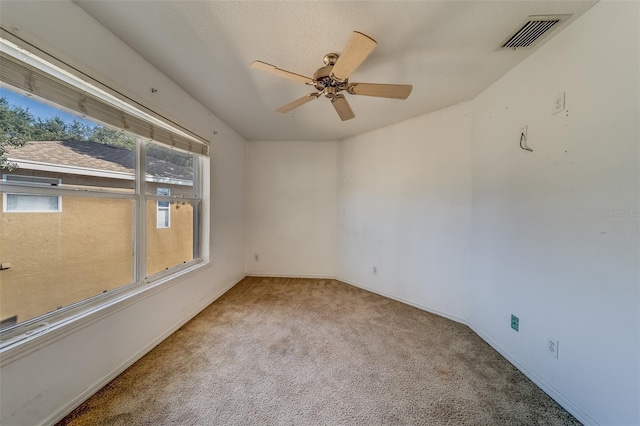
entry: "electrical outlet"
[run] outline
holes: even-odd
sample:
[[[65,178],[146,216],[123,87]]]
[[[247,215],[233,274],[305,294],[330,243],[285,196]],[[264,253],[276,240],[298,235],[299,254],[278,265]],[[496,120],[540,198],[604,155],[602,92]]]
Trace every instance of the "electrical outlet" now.
[[[257,254],[254,255],[254,260],[255,262],[259,262],[259,255]]]
[[[373,274],[376,275],[377,275],[378,271],[376,266],[373,266]]]
[[[519,318],[516,316],[512,314],[511,315],[511,328],[518,332],[519,330]]]
[[[558,357],[559,342],[555,337],[551,336],[547,336],[546,350],[549,355],[557,359]]]
[[[553,110],[553,114],[556,114],[565,110],[565,93],[563,92],[555,97],[554,99]]]

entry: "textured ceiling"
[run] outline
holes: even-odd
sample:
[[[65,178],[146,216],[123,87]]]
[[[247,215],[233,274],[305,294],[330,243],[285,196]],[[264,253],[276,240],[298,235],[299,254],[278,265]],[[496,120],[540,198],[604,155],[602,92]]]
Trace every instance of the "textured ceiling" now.
[[[557,1],[424,1],[390,2],[278,1],[77,1],[77,4],[248,140],[338,140],[404,120],[473,98],[535,50],[507,51],[498,49],[502,41],[530,15],[551,14],[573,14],[550,38],[596,2]],[[354,82],[412,84],[413,92],[406,101],[346,95],[357,118],[342,123],[327,98],[319,98],[286,114],[276,113],[275,109],[312,91],[309,86],[249,68],[252,60],[261,60],[309,77],[322,65],[322,57],[329,52],[340,52],[354,30],[363,32],[378,41],[378,47],[349,79]]]

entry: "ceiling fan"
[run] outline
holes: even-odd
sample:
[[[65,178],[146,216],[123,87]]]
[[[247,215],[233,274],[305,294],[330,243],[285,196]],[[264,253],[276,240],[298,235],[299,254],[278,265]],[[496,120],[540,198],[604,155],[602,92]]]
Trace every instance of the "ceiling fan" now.
[[[316,87],[317,92],[313,92],[281,107],[275,111],[282,113],[286,113],[302,105],[323,95],[331,100],[331,102],[342,121],[350,120],[355,116],[345,96],[338,92],[345,91],[352,95],[359,95],[398,99],[406,99],[410,94],[412,89],[411,85],[361,83],[352,83],[347,80],[351,75],[373,51],[377,44],[375,40],[360,32],[354,31],[341,54],[329,53],[324,56],[323,61],[325,66],[320,68],[313,74],[313,78],[308,77],[282,69],[270,64],[260,61],[255,61],[251,64],[251,68],[269,72],[276,75]]]

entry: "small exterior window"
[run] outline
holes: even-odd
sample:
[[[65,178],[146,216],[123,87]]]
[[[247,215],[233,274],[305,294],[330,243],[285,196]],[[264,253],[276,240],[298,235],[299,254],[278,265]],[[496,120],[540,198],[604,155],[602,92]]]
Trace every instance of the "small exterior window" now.
[[[56,196],[25,194],[3,193],[3,212],[10,213],[29,213],[58,212],[62,212],[62,201],[60,196]],[[61,179],[46,178],[33,176],[9,175],[3,175],[3,181],[10,183],[26,183],[31,185],[44,186],[61,186]]]
[[[157,228],[160,229],[166,228],[170,228],[170,202],[158,200],[157,203]],[[170,188],[157,188],[156,195],[169,196],[170,194]]]

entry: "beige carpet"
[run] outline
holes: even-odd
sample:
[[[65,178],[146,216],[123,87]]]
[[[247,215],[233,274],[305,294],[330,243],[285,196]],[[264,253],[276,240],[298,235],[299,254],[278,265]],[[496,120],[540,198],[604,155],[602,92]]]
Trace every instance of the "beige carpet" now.
[[[227,293],[61,421],[60,425],[428,425],[568,425],[581,424],[465,326],[334,280],[246,278]]]

